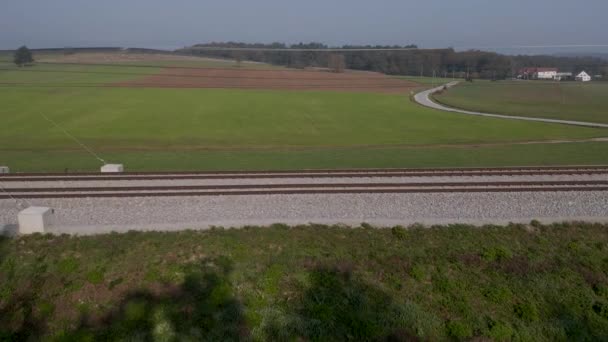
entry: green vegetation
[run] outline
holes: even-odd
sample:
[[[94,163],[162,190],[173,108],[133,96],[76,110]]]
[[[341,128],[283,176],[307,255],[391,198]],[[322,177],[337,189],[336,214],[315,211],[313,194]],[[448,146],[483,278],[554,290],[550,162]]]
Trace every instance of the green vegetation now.
[[[14,88],[14,84],[25,85],[34,85],[58,88],[70,86],[82,86],[103,85],[108,83],[126,81],[136,79],[140,77],[157,73],[162,68],[151,67],[147,67],[99,65],[87,65],[40,63],[24,68],[19,68],[14,65],[0,62],[0,86],[3,92],[7,91],[6,87],[10,86],[12,91],[23,91],[23,97],[31,96],[25,88]]]
[[[13,56],[13,52],[9,51],[0,51],[0,62],[4,62],[8,63],[12,61]]]
[[[289,169],[298,168],[497,166],[514,165],[605,164],[606,142],[592,142],[521,145],[522,141],[583,140],[607,136],[608,130],[454,115],[423,108],[410,102],[404,95],[295,91],[142,88],[104,87],[115,82],[135,80],[159,72],[162,68],[137,66],[40,64],[21,69],[10,63],[0,63],[0,164],[10,165],[15,172],[35,171],[98,170],[98,162],[40,114],[47,116],[90,147],[106,160],[125,163],[129,170]],[[165,62],[176,67],[177,62]],[[416,79],[423,83],[430,79]]]
[[[195,148],[231,148],[342,147],[357,145],[379,145],[402,144],[414,145],[525,141],[532,140],[597,137],[606,135],[606,130],[459,116],[418,107],[404,96],[321,92],[293,92],[197,89],[49,88],[14,88],[3,89],[0,99],[3,105],[0,112],[4,124],[0,130],[0,145],[6,148],[59,150],[73,148],[75,144],[41,118],[39,113],[43,112],[75,136],[81,138],[95,148],[110,150],[180,149]],[[28,140],[18,139],[28,135]]]
[[[416,45],[396,46],[345,45],[341,48],[352,50],[338,52],[344,56],[345,67],[349,69],[379,72],[392,75],[414,75],[429,76],[455,73],[463,79],[468,73],[472,78],[503,79],[514,77],[513,73],[521,68],[532,66],[551,66],[563,71],[579,71],[582,65],[591,75],[602,74],[608,77],[608,61],[595,57],[571,57],[540,55],[522,55],[516,56],[476,50],[456,51],[452,48],[442,49],[417,49]],[[327,66],[330,54],[326,51],[308,51],[303,53],[294,49],[325,49],[330,47],[320,42],[301,43],[289,45],[281,43],[261,44],[253,44],[234,42],[215,42],[204,44],[198,44],[190,48],[180,49],[184,53],[202,56],[232,58],[239,57],[245,59],[292,67]],[[236,48],[252,48],[247,51],[212,50],[204,49],[209,47]],[[403,48],[411,50],[393,51],[382,51],[382,49],[394,49]],[[268,49],[264,51],[254,50],[260,48]],[[357,51],[352,49],[364,49],[368,51]],[[271,51],[278,48],[286,51]],[[380,49],[376,51],[368,50]]]
[[[201,89],[161,89],[46,86],[12,86],[3,88],[0,94],[0,120],[0,160],[18,171],[89,169],[91,157],[76,153],[82,150],[61,131],[42,117],[42,112],[108,160],[115,157],[132,169],[156,169],[168,167],[168,162],[183,158],[172,166],[181,169],[196,165],[205,168],[290,168],[285,162],[294,162],[291,167],[340,167],[355,163],[360,166],[413,166],[461,164],[469,155],[471,164],[524,164],[533,157],[521,153],[523,146],[513,146],[508,156],[492,156],[489,150],[459,151],[445,160],[441,155],[450,155],[448,145],[473,148],[475,144],[506,144],[523,141],[558,139],[583,139],[606,136],[605,130],[462,116],[422,108],[410,102],[406,96],[325,92],[263,91]],[[558,163],[569,163],[589,157],[585,162],[601,163],[600,154],[592,155],[586,152],[582,144],[572,147],[562,144],[546,147],[556,151],[564,147],[564,158],[557,158]],[[125,75],[104,74],[64,74],[67,82],[101,82],[116,81]],[[556,158],[545,156],[544,149],[536,147],[538,163]],[[56,157],[28,161],[28,155],[47,153]],[[41,73],[34,81],[44,82],[44,76],[51,83],[54,73]],[[569,154],[573,147],[578,153]],[[424,156],[435,151],[436,155]]]
[[[608,83],[596,82],[587,83],[577,82],[510,81],[489,82],[485,81],[476,81],[472,83],[463,83],[442,94],[433,96],[439,102],[454,107],[478,111],[511,115],[583,121],[603,123],[608,123]]]
[[[13,60],[14,64],[20,67],[31,63],[34,62],[34,58],[33,60],[32,52],[25,46],[23,46],[16,50],[16,51],[14,55],[14,59]]]
[[[223,170],[262,170],[275,169],[384,168],[401,167],[405,168],[426,167],[478,167],[565,165],[605,165],[607,144],[603,142],[584,143],[540,144],[525,145],[445,147],[383,147],[373,148],[357,147],[341,148],[254,150],[172,150],[160,151],[147,150],[119,152],[121,151],[102,152],[101,156],[107,161],[124,163],[128,171]],[[8,151],[0,149],[0,159],[8,165],[16,172],[38,172],[91,171],[99,170],[101,163],[82,150],[74,146],[72,150],[54,151]]]
[[[134,233],[79,237],[38,235],[0,240],[0,338],[8,340],[35,340],[39,338],[70,340],[314,340],[409,340],[417,337],[424,340],[521,340],[525,341],[602,340],[608,332],[608,225],[582,223],[545,226],[533,222],[529,225],[473,227],[456,225],[447,227],[374,229],[365,224],[358,228],[316,226],[249,228],[234,230],[191,231],[176,233]]]

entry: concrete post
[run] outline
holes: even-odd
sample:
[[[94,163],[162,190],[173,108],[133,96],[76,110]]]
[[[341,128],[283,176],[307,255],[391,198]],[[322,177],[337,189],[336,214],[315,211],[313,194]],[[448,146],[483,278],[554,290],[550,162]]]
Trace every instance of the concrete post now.
[[[101,172],[104,173],[119,173],[124,171],[124,169],[123,164],[106,164],[101,167]]]
[[[8,166],[0,166],[0,174],[8,174],[10,171]]]
[[[19,234],[44,233],[46,228],[50,227],[54,222],[54,209],[46,207],[36,207],[32,206],[25,209],[19,212],[18,216],[19,230]]]

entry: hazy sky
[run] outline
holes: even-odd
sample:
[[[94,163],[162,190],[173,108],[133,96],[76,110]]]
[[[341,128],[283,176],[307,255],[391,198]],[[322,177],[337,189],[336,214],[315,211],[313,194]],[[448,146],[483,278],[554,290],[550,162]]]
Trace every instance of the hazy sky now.
[[[277,0],[226,0],[222,1],[188,0],[6,0],[0,7],[0,49],[12,49],[24,44],[34,48],[76,46],[126,46],[172,48],[210,41],[283,42],[289,43],[319,41],[331,44],[402,44],[415,43],[422,47],[435,47],[475,48],[523,45],[608,44],[606,16],[608,12],[608,0],[387,0],[307,0],[303,1]]]

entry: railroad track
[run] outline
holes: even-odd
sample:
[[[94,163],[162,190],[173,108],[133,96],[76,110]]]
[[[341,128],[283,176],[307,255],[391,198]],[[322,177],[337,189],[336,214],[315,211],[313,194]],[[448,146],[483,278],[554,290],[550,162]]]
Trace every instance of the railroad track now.
[[[282,195],[305,194],[325,194],[400,193],[430,193],[515,192],[598,191],[608,191],[608,181],[571,181],[529,181],[507,182],[443,182],[421,183],[350,183],[288,184],[241,184],[219,185],[167,186],[64,187],[24,188],[5,187],[0,194],[0,199],[23,198],[91,198],[124,197],[163,197],[196,196],[251,195]]]
[[[58,211],[52,232],[86,234],[114,231],[126,231],[143,227],[172,230],[178,227],[203,228],[213,226],[265,225],[274,222],[371,222],[381,226],[385,225],[440,220],[455,222],[529,221],[534,218],[545,218],[581,220],[606,220],[606,200],[608,196],[608,166],[531,167],[511,168],[326,170],[183,172],[77,173],[14,174],[0,175],[0,225],[14,225],[20,209],[26,205],[50,207]]]
[[[479,176],[544,176],[569,175],[573,176],[580,175],[608,175],[608,166],[567,166],[563,167],[527,167],[505,168],[469,168],[447,169],[352,169],[330,170],[296,170],[274,171],[224,171],[202,172],[129,172],[112,174],[104,173],[23,173],[0,175],[0,182],[75,181],[112,181],[145,180],[172,180],[181,179],[185,180],[242,179],[320,178],[414,177],[446,177]]]

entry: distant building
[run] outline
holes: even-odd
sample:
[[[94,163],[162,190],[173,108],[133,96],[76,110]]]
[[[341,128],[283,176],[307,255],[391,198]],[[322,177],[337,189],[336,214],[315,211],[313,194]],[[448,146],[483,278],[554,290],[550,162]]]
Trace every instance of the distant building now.
[[[546,79],[550,80],[555,78],[557,76],[558,70],[557,68],[538,68],[536,74],[536,78],[539,79]]]
[[[576,81],[587,82],[591,81],[591,76],[584,71],[582,71],[575,77]]]
[[[554,79],[558,81],[565,80],[572,80],[573,76],[573,73],[571,72],[557,72],[557,73]]]
[[[519,78],[526,79],[534,79],[551,80],[555,79],[558,73],[558,68],[545,68],[533,67],[531,68],[524,68],[520,70],[519,74]]]

